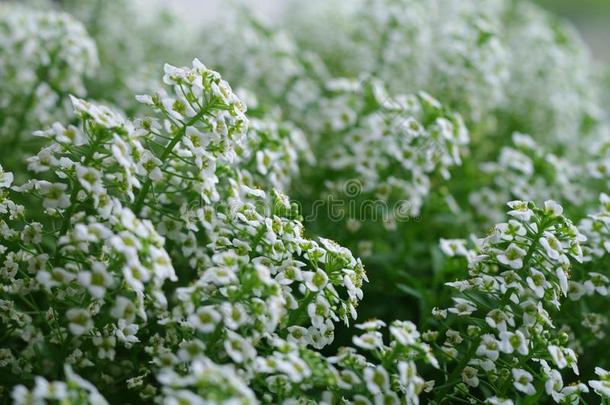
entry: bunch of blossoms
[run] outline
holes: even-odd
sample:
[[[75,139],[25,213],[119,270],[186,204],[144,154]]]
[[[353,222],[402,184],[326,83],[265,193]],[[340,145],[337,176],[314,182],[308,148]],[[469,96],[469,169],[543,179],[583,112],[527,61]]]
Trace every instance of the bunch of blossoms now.
[[[301,124],[309,106],[317,104],[322,92],[323,83],[329,76],[323,63],[315,53],[301,49],[288,32],[281,30],[255,15],[254,11],[235,7],[227,11],[215,22],[205,27],[200,34],[202,38],[199,53],[208,56],[214,60],[214,67],[230,80],[238,81],[243,86],[255,92],[260,99],[260,109],[265,109],[281,107],[283,116]],[[246,59],[250,63],[239,63]]]
[[[579,226],[580,231],[587,237],[587,242],[583,246],[584,263],[574,268],[575,279],[569,281],[568,297],[573,303],[567,306],[565,314],[562,318],[564,323],[563,327],[568,334],[573,335],[572,344],[575,350],[585,356],[591,353],[598,353],[605,348],[608,324],[608,315],[606,309],[610,284],[608,268],[610,264],[610,197],[602,193],[599,198],[602,208],[596,213],[580,221]],[[606,367],[610,365],[603,357],[598,365]]]
[[[448,110],[437,101],[425,93],[404,96],[390,97],[381,83],[374,80],[355,81],[344,79],[338,79],[327,82],[326,93],[319,106],[319,138],[316,142],[319,166],[324,169],[325,187],[334,199],[363,203],[345,213],[346,225],[351,232],[355,232],[366,222],[370,220],[378,224],[382,220],[386,229],[395,229],[397,221],[419,215],[424,200],[431,189],[432,178],[439,177],[446,180],[450,177],[449,168],[461,164],[461,157],[469,140],[468,132],[460,116]],[[366,201],[381,201],[385,207],[367,206]],[[381,207],[383,212],[376,212]]]
[[[469,267],[469,277],[448,284],[459,291],[451,308],[432,311],[443,326],[434,344],[442,363],[451,368],[444,383],[436,391],[440,399],[446,394],[451,398],[477,401],[494,394],[493,403],[499,403],[499,398],[540,401],[551,400],[558,402],[577,403],[581,394],[588,391],[587,385],[577,382],[565,384],[561,371],[566,368],[579,375],[576,353],[569,346],[569,337],[557,325],[554,319],[559,310],[562,299],[569,294],[572,262],[580,263],[584,259],[580,244],[586,239],[572,223],[562,215],[562,206],[550,200],[544,203],[544,208],[538,208],[532,202],[514,201],[509,203],[508,222],[497,224],[486,238],[477,241],[474,251],[467,249],[463,240],[443,240],[440,245],[447,255],[466,257]]]
[[[506,89],[507,95],[505,105],[501,107],[501,114],[505,114],[513,121],[512,125],[515,130],[536,134],[540,143],[548,146],[561,148],[567,155],[582,150],[592,141],[598,138],[602,129],[603,114],[599,91],[601,85],[589,49],[573,26],[561,20],[535,5],[526,2],[506,3],[504,37],[511,56],[509,60],[510,84]],[[577,136],[580,141],[575,144],[574,140]]]
[[[165,67],[164,81],[170,89],[138,99],[156,111],[156,115],[131,122],[106,107],[72,97],[79,127],[59,124],[37,134],[51,143],[28,161],[29,169],[42,177],[12,188],[12,174],[2,174],[2,302],[3,346],[2,379],[5,389],[39,375],[57,380],[65,363],[97,386],[107,398],[163,398],[170,403],[185,395],[200,400],[240,399],[248,403],[253,393],[245,387],[254,385],[257,396],[273,383],[296,391],[300,376],[316,374],[296,352],[289,355],[278,348],[295,338],[299,348],[322,348],[333,340],[334,321],[354,319],[365,275],[361,264],[345,249],[326,239],[312,240],[306,238],[295,206],[283,195],[244,185],[238,150],[248,132],[245,107],[219,75],[195,60],[191,68]],[[255,369],[282,357],[267,382],[257,386],[252,379]],[[26,209],[15,202],[22,194],[38,200]],[[38,220],[36,213],[42,208],[47,216]]]
[[[470,191],[469,202],[478,220],[484,224],[492,224],[502,220],[505,202],[514,199],[523,200],[540,201],[550,197],[573,208],[582,205],[590,200],[588,191],[582,184],[578,184],[577,179],[587,177],[585,171],[580,167],[552,153],[548,152],[531,137],[520,133],[513,133],[512,138],[512,145],[502,147],[496,161],[481,163],[479,171],[483,174],[477,183],[489,185],[480,187],[469,185],[474,191]]]
[[[86,82],[89,97],[116,105],[129,113],[136,113],[142,105],[134,101],[133,94],[139,94],[156,85],[158,78],[158,60],[165,60],[177,65],[189,61],[193,52],[197,30],[173,12],[172,8],[160,2],[153,2],[146,0],[21,0],[37,3],[38,7],[50,9],[60,9],[70,14],[83,23],[98,46],[100,64],[105,68],[99,70],[94,79]]]
[[[498,38],[498,13],[500,2],[494,0],[482,8],[477,1],[362,0],[346,5],[339,5],[336,1],[321,5],[317,1],[309,6],[295,5],[290,9],[295,12],[288,18],[294,34],[304,47],[318,51],[332,73],[339,76],[356,77],[363,73],[370,73],[391,84],[398,94],[423,90],[443,100],[472,122],[477,123],[504,101],[504,88],[508,80],[507,55]]]
[[[7,165],[9,159],[15,159],[16,152],[23,138],[35,129],[45,126],[57,119],[66,119],[69,110],[66,106],[69,94],[85,95],[84,78],[93,74],[99,63],[95,44],[82,25],[67,14],[55,12],[44,12],[8,3],[0,5],[0,141],[4,148],[3,163]]]

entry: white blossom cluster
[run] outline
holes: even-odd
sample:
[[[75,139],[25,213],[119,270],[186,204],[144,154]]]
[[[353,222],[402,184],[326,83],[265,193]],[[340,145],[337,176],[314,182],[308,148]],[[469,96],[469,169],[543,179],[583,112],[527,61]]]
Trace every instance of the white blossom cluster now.
[[[510,51],[510,71],[511,85],[506,87],[508,105],[503,107],[519,124],[520,130],[544,138],[544,145],[559,146],[570,156],[576,148],[572,141],[576,138],[582,139],[584,145],[594,142],[603,131],[603,114],[598,85],[595,84],[596,69],[588,48],[574,28],[536,6],[526,2],[518,2],[508,9],[509,20],[506,26],[506,41]]]
[[[171,388],[177,384],[170,370],[203,370],[204,378],[231,378],[232,367],[242,367],[239,376],[266,360],[266,353],[287,339],[300,347],[322,348],[332,341],[335,322],[356,317],[355,307],[362,297],[363,267],[349,251],[326,239],[305,239],[296,209],[284,195],[243,185],[237,149],[248,132],[245,107],[219,75],[195,60],[191,68],[165,67],[164,80],[170,91],[137,98],[159,112],[156,116],[131,122],[109,108],[72,98],[81,125],[66,127],[58,123],[36,135],[49,139],[49,145],[28,161],[29,169],[50,180],[32,179],[23,185],[11,187],[12,174],[2,174],[3,299],[2,316],[9,338],[3,354],[4,363],[15,375],[45,373],[48,367],[63,367],[63,362],[87,371],[93,383],[106,385],[125,380],[143,399],[154,396],[179,397]],[[297,383],[311,372],[298,356],[288,356],[283,367],[267,366],[278,384]],[[36,205],[26,207],[13,202],[12,195],[27,194]],[[101,363],[124,365],[97,375],[92,367]],[[154,364],[153,370],[141,370],[137,363],[124,363],[135,356],[143,364]],[[45,219],[31,218],[37,204],[45,210]],[[149,381],[157,375],[159,383],[168,387],[157,391]],[[40,356],[61,346],[59,358]],[[193,390],[201,395],[215,398],[215,392]]]
[[[593,403],[610,401],[610,360],[604,356],[609,335],[610,239],[610,127],[601,113],[600,84],[588,51],[572,27],[525,1],[369,0],[292,3],[286,20],[273,26],[238,6],[222,5],[218,20],[193,28],[144,0],[26,0],[0,4],[0,249],[0,402],[20,404],[148,403],[171,404],[474,404]],[[196,59],[183,68],[180,58],[200,54],[214,71]],[[158,60],[167,60],[160,83],[156,73]],[[489,229],[485,238],[457,239]]]
[[[445,108],[440,102],[423,92],[413,95],[390,97],[382,84],[376,81],[355,81],[336,79],[326,84],[328,94],[319,107],[322,139],[317,142],[321,147],[320,165],[327,166],[333,180],[328,181],[329,187],[338,193],[347,192],[345,182],[356,178],[362,194],[375,196],[384,201],[403,200],[409,203],[408,215],[417,216],[431,187],[430,177],[436,174],[445,179],[450,177],[449,168],[461,164],[461,157],[469,141],[469,135],[461,117]],[[389,224],[395,221],[389,217]]]
[[[575,351],[569,347],[569,338],[554,321],[554,315],[559,311],[562,299],[573,294],[573,284],[581,280],[570,280],[573,264],[579,265],[584,259],[582,245],[587,239],[569,220],[562,216],[563,208],[554,201],[546,201],[542,210],[531,203],[516,200],[509,203],[509,222],[497,224],[485,239],[477,240],[474,250],[467,249],[463,240],[441,240],[441,247],[448,256],[465,256],[469,264],[469,278],[448,283],[460,293],[453,298],[455,304],[447,309],[435,309],[434,313],[446,326],[444,343],[438,347],[448,362],[455,364],[445,386],[445,394],[466,399],[476,397],[476,388],[483,384],[493,388],[500,403],[514,403],[501,397],[513,399],[524,396],[540,398],[543,393],[557,403],[577,403],[582,394],[590,391],[585,383],[565,383],[561,370],[571,368],[574,374],[579,375],[578,360]],[[457,380],[451,379],[461,374],[461,383],[453,387]],[[599,385],[590,384],[597,392]],[[592,282],[583,280],[585,285]]]
[[[37,11],[9,3],[0,5],[0,111],[2,112],[0,137],[2,144],[15,150],[22,139],[29,132],[51,123],[57,119],[64,119],[69,109],[64,106],[69,103],[68,94],[84,96],[86,92],[83,80],[95,72],[98,65],[98,57],[95,43],[89,36],[83,25],[68,14],[57,12]]]
[[[484,8],[477,1],[361,0],[342,6],[335,2],[325,5],[323,13],[317,6],[295,6],[299,13],[313,14],[307,19],[293,17],[298,30],[293,30],[296,37],[307,45],[320,49],[325,60],[333,58],[332,67],[342,75],[350,75],[369,72],[378,76],[400,92],[426,91],[435,96],[443,95],[443,100],[452,106],[458,106],[466,118],[478,121],[503,102],[504,91],[509,75],[507,63],[509,56],[499,37],[499,16],[502,3],[497,1],[487,2]]]
[[[305,48],[318,50],[331,72],[343,76],[356,76],[366,71],[389,83],[398,93],[424,91],[454,107],[485,137],[510,136],[510,128],[523,132],[535,134],[541,143],[573,152],[567,145],[577,136],[590,142],[599,134],[602,112],[596,68],[586,46],[571,26],[530,3],[501,0],[488,1],[483,5],[477,0],[456,1],[446,0],[360,0],[347,4],[337,1],[325,2],[291,3],[287,28]]]
[[[578,207],[594,199],[579,180],[587,177],[586,168],[573,164],[568,160],[552,153],[547,152],[545,148],[537,143],[531,136],[516,132],[512,136],[512,145],[501,147],[496,161],[481,163],[480,168],[481,174],[490,178],[489,185],[477,188],[469,195],[469,202],[476,210],[477,215],[486,223],[492,223],[500,221],[503,216],[503,207],[505,202],[513,199],[539,201],[550,198]]]

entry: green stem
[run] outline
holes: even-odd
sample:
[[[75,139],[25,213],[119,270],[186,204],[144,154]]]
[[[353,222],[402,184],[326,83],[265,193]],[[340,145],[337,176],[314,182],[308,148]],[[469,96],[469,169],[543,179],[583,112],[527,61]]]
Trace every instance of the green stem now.
[[[182,139],[186,133],[186,129],[191,126],[212,109],[213,104],[208,104],[207,108],[200,110],[192,119],[182,126],[182,127],[178,132],[166,146],[163,151],[160,157],[162,171],[164,168],[167,160],[174,148]],[[152,185],[152,179],[148,177],[137,196],[133,207],[133,211],[137,216],[144,205],[144,201]]]

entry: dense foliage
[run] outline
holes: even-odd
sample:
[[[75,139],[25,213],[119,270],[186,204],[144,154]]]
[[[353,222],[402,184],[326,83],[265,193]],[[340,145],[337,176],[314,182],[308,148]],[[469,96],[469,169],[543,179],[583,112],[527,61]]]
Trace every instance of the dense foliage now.
[[[513,404],[610,402],[610,359],[603,355],[608,345],[610,265],[610,123],[606,111],[608,73],[595,64],[574,27],[528,2],[508,0],[365,0],[292,3],[281,23],[272,26],[238,6],[227,6],[213,23],[190,28],[174,14],[138,0],[30,1],[0,3],[0,398],[4,404],[91,403],[234,404],[273,403],[375,404],[466,403]]]

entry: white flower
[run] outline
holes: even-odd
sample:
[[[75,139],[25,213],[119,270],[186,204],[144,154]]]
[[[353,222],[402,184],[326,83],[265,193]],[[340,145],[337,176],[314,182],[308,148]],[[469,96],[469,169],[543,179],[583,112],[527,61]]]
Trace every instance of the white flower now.
[[[363,376],[368,390],[372,395],[376,395],[383,394],[389,392],[390,388],[390,378],[388,373],[383,366],[380,365],[376,367],[367,367],[364,371]]]
[[[214,331],[217,325],[222,318],[220,314],[215,310],[213,306],[205,306],[198,308],[196,312],[188,317],[188,321],[194,328],[203,333],[210,333]]]
[[[93,322],[89,313],[89,312],[84,309],[78,308],[71,308],[66,313],[66,317],[69,322],[68,326],[71,333],[77,336],[83,335],[89,331],[93,328]]]
[[[545,391],[549,395],[557,402],[561,401],[563,398],[563,394],[561,393],[563,386],[563,380],[561,375],[556,369],[551,369],[546,371]]]
[[[440,246],[442,251],[446,255],[450,257],[457,256],[468,256],[468,251],[465,246],[466,241],[462,239],[446,239],[440,238]]]
[[[381,328],[386,326],[386,323],[381,320],[374,319],[358,324],[356,324],[355,327],[361,330],[365,330],[370,331],[377,330]]]
[[[534,377],[527,371],[522,369],[512,368],[513,383],[514,387],[519,391],[524,393],[527,395],[534,395],[536,392],[535,388],[532,383]]]
[[[367,350],[373,350],[381,348],[383,345],[383,337],[381,333],[376,331],[372,331],[359,336],[355,336],[352,338],[354,345]]]
[[[113,285],[113,278],[111,274],[107,272],[104,264],[100,262],[94,262],[91,266],[91,271],[83,271],[78,274],[78,279],[81,284],[88,289],[89,293],[95,298],[102,298],[109,287]]]
[[[508,214],[518,219],[526,222],[530,220],[534,212],[528,207],[527,203],[523,201],[515,200],[506,204],[512,209],[508,213]]]
[[[525,227],[519,222],[511,219],[506,223],[501,223],[496,225],[495,229],[498,233],[501,239],[508,241],[512,241],[517,237],[521,237],[526,235],[527,231]]]
[[[563,211],[563,207],[559,204],[556,202],[552,200],[548,200],[544,202],[544,212],[548,215],[552,217],[557,217],[562,215]]]
[[[118,323],[115,330],[115,334],[119,341],[124,343],[126,348],[130,348],[133,343],[140,342],[136,335],[140,327],[136,324],[130,324],[124,319],[119,319]]]
[[[501,351],[509,354],[514,352],[512,351],[516,351],[522,355],[526,355],[529,353],[528,344],[527,340],[521,331],[518,330],[514,332],[515,333],[506,331],[500,333],[500,342],[499,346]]]
[[[328,316],[330,311],[330,306],[327,300],[320,293],[316,298],[315,302],[309,303],[307,309],[309,317],[310,315],[312,325],[316,327],[320,327]]]
[[[526,255],[526,251],[514,243],[511,243],[504,252],[497,256],[497,260],[501,263],[506,265],[514,269],[520,269],[523,265],[522,258]]]
[[[303,272],[302,276],[306,286],[309,290],[313,292],[317,292],[323,290],[328,283],[328,278],[327,273],[319,269],[315,272]]]
[[[482,336],[482,340],[476,351],[476,356],[483,356],[488,358],[493,361],[497,360],[499,356],[499,343],[496,339],[492,334],[485,334]]]
[[[550,354],[553,361],[558,368],[561,369],[565,368],[568,364],[568,362],[563,352],[561,347],[554,345],[549,345],[548,350]]]
[[[10,187],[14,179],[13,173],[9,172],[5,172],[0,164],[0,189],[2,188],[6,188]]]
[[[250,342],[242,337],[238,334],[232,331],[227,330],[227,336],[224,342],[224,347],[227,353],[235,363],[241,363],[245,361],[254,359],[256,355],[256,351]]]
[[[569,286],[568,285],[568,280],[566,272],[561,268],[557,268],[555,272],[556,275],[559,281],[559,285],[561,290],[565,297],[566,294],[567,296]]]
[[[403,345],[411,345],[415,344],[420,335],[415,324],[409,321],[394,321],[389,328],[391,334],[397,341]]]
[[[563,252],[563,247],[562,249],[561,243],[554,235],[546,231],[545,234],[539,241],[541,245],[545,250],[548,257],[553,260],[559,260]]]
[[[606,398],[610,398],[610,373],[604,369],[599,367],[595,367],[595,372],[600,378],[600,380],[591,380],[588,382],[591,387],[597,394],[601,396]]]
[[[488,398],[485,402],[491,405],[512,405],[515,403],[510,399],[500,398],[496,396],[495,396]]]
[[[462,377],[462,381],[472,387],[476,387],[479,385],[478,370],[475,368],[468,366],[466,366],[463,370],[461,375]]]
[[[550,283],[546,279],[543,273],[535,269],[530,269],[530,275],[526,279],[528,285],[534,294],[539,298],[544,298],[545,290],[550,287]]]
[[[573,281],[570,280],[568,284],[568,295],[569,299],[573,301],[577,301],[586,293],[586,289],[585,288],[581,283]]]
[[[505,312],[499,309],[493,309],[486,316],[485,320],[490,327],[495,328],[499,331],[506,331],[507,326],[507,322],[512,325],[514,325],[514,321],[511,315],[509,315]]]
[[[85,190],[94,195],[98,195],[105,194],[105,188],[102,182],[102,173],[94,168],[82,166],[80,164],[76,166],[76,173],[80,184]]]
[[[465,316],[470,315],[477,310],[476,304],[475,306],[471,301],[461,298],[454,297],[453,300],[455,304],[454,307],[448,308],[448,311],[455,314],[459,316]]]

